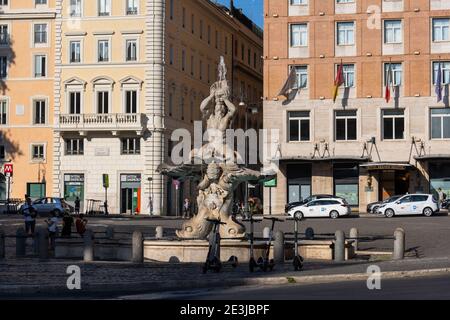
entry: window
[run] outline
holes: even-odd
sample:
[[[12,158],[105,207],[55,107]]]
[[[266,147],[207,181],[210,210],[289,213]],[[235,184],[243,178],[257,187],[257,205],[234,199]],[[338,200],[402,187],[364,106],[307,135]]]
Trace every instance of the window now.
[[[203,62],[201,59],[199,62],[199,77],[201,81],[203,78]]]
[[[200,20],[200,29],[199,31],[200,35],[200,39],[203,39],[203,20]]]
[[[105,114],[109,113],[109,92],[107,91],[98,91],[97,94],[97,113],[101,114]]]
[[[109,41],[107,40],[99,40],[98,43],[98,62],[108,62],[109,60]]]
[[[34,59],[34,76],[35,78],[46,77],[46,56],[44,55],[36,55]]]
[[[170,45],[169,52],[169,61],[170,65],[173,65],[174,63],[174,50],[173,45]]]
[[[441,109],[431,109],[431,139],[450,139],[450,108],[443,108]]]
[[[307,0],[291,0],[291,5],[306,5],[308,4]]]
[[[343,198],[347,201],[350,206],[358,206],[359,202],[359,164],[355,163],[337,163],[333,165],[334,194],[335,196]]]
[[[65,154],[68,155],[83,155],[84,153],[84,140],[82,139],[66,139],[65,142]]]
[[[185,71],[186,65],[186,53],[184,49],[182,51],[182,71]]]
[[[308,67],[306,66],[295,66],[296,71],[297,75],[297,81],[298,89],[302,89],[307,88],[308,84]]]
[[[219,33],[216,29],[215,34],[215,48],[218,49],[219,47]]]
[[[46,123],[46,101],[44,100],[35,100],[34,103],[34,124],[38,124],[42,125]]]
[[[138,13],[138,0],[127,0],[126,14],[129,15],[137,15]]]
[[[111,12],[111,4],[110,0],[98,0],[98,15],[101,16],[109,16]]]
[[[340,3],[354,3],[354,0],[338,0],[335,2]]]
[[[439,66],[439,64],[441,68],[442,80],[442,85],[446,85],[450,84],[450,61],[441,61],[439,62],[433,62],[433,71],[434,69],[433,78],[433,84],[436,84],[437,74],[438,74]]]
[[[137,41],[135,40],[126,40],[126,61],[137,61]]]
[[[357,110],[346,110],[344,111],[335,111],[335,137],[336,141],[353,141],[357,140]]]
[[[347,88],[349,88],[354,87],[355,73],[354,66],[353,64],[349,64],[347,65],[343,65],[344,82],[344,86]]]
[[[208,25],[207,32],[207,41],[209,45],[211,42],[211,27],[212,26]]]
[[[5,45],[9,44],[9,36],[8,25],[4,24],[2,25],[0,25],[0,45]]]
[[[298,111],[294,112],[288,112],[289,122],[289,141],[292,142],[306,141],[310,141],[310,111]]]
[[[338,22],[337,25],[337,45],[354,45],[354,31],[355,25],[354,27],[354,22]]]
[[[225,37],[224,42],[224,47],[225,53],[227,56],[228,52],[228,37]]]
[[[81,17],[82,5],[81,0],[70,0],[70,16],[73,17]]]
[[[169,116],[172,116],[173,112],[173,94],[171,93],[170,92],[169,96],[168,100],[169,99],[168,105],[169,103]]]
[[[125,112],[129,114],[133,114],[137,113],[137,91],[135,90],[127,90],[129,91],[125,91]]]
[[[401,20],[389,20],[384,22],[385,32],[384,34],[385,36],[384,42],[387,44],[402,43],[402,24]]]
[[[195,32],[195,16],[193,13],[191,16],[191,33],[194,34]]]
[[[385,63],[385,85],[386,85],[388,81],[389,70],[391,67],[391,73],[392,71],[391,77],[393,85],[394,86],[401,86],[402,84],[402,64],[400,63]]]
[[[440,18],[436,19],[432,19],[433,36],[433,41],[437,42],[440,41],[448,41],[450,40],[449,36],[450,20],[449,18]]]
[[[0,145],[0,160],[4,160],[6,158],[6,154],[5,147],[4,145]]]
[[[0,100],[0,125],[6,125],[7,123],[8,105],[8,101],[6,100]]]
[[[47,24],[35,24],[34,27],[34,43],[37,44],[46,44],[47,42]]]
[[[170,4],[169,8],[170,12],[170,19],[173,20],[174,16],[174,0],[170,0]]]
[[[70,44],[70,63],[80,63],[81,61],[81,42],[79,41],[71,41]]]
[[[81,92],[69,92],[69,113],[72,114],[80,114],[81,112]]]
[[[121,139],[122,144],[121,153],[124,155],[139,155],[140,153],[140,138],[123,138],[125,139]]]
[[[404,110],[393,109],[395,110],[382,110],[383,126],[383,140],[401,140],[405,138],[405,121]]]
[[[45,160],[45,145],[41,144],[31,145],[32,159],[34,161],[40,161]]]
[[[190,72],[191,76],[194,76],[194,71],[195,65],[194,61],[194,57],[192,54],[191,59],[191,63]]]
[[[35,0],[35,4],[38,5],[46,5],[47,4],[47,0]]]
[[[5,56],[0,56],[0,78],[5,78],[7,77],[8,61],[7,57]]]
[[[182,27],[185,28],[186,26],[186,10],[183,6],[182,11]]]
[[[307,24],[294,24],[292,25],[291,26],[291,47],[307,46],[308,44],[308,31]]]
[[[184,120],[185,118],[184,111],[185,103],[185,99],[182,95],[180,103],[180,108],[181,120]]]

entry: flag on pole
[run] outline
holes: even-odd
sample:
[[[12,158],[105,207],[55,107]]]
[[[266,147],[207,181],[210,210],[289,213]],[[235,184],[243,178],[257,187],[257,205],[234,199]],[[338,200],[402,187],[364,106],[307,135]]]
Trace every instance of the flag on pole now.
[[[295,66],[292,66],[291,69],[289,76],[287,80],[284,85],[280,91],[279,96],[284,96],[289,99],[289,96],[292,92],[293,90],[298,89],[298,81],[297,72]]]
[[[437,97],[437,102],[443,101],[442,100],[442,71],[441,62],[439,61],[438,65],[438,69],[436,79],[436,86],[435,90]]]
[[[391,99],[391,87],[393,83],[392,74],[392,66],[390,61],[386,77],[386,86],[385,95],[386,103],[389,103]]]
[[[342,60],[334,83],[333,102],[337,102],[336,101],[338,94],[339,87],[343,85],[344,83],[344,78],[343,65]]]

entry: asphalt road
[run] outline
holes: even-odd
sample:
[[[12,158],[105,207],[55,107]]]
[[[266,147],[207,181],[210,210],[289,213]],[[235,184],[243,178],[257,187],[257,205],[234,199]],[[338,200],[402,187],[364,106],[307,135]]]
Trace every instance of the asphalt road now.
[[[421,258],[433,258],[450,257],[450,217],[447,214],[428,218],[420,216],[406,217],[398,217],[390,219],[383,217],[353,217],[334,220],[328,219],[310,219],[300,222],[300,232],[304,232],[308,227],[312,227],[316,234],[333,234],[338,230],[342,230],[348,235],[350,229],[354,227],[358,228],[360,236],[393,236],[395,229],[401,226],[406,232],[406,246],[410,256],[415,256]],[[156,226],[163,226],[166,230],[166,235],[174,235],[176,229],[180,228],[184,221],[180,219],[158,219],[108,218],[89,218],[88,226],[98,231],[105,230],[107,226],[114,226],[118,235],[129,238],[134,230],[142,230],[146,236],[154,236]],[[7,234],[14,235],[16,228],[24,226],[21,218],[16,216],[12,217],[0,216],[0,228],[4,228]],[[379,240],[374,242],[361,243],[360,247],[364,249],[383,250],[392,250],[394,240]],[[293,221],[286,221],[276,225],[275,229],[289,232],[293,232]],[[264,221],[256,225],[256,236],[262,236],[262,229],[270,225],[270,221]],[[38,221],[42,225],[44,220]]]
[[[450,275],[436,277],[391,279],[381,280],[381,290],[369,290],[366,281],[359,281],[303,285],[268,286],[260,287],[243,287],[227,289],[193,291],[189,292],[176,292],[161,294],[155,294],[127,296],[116,297],[118,299],[149,300],[154,299],[158,300],[162,299],[169,300],[224,300],[228,301],[269,300],[387,300],[450,300]]]

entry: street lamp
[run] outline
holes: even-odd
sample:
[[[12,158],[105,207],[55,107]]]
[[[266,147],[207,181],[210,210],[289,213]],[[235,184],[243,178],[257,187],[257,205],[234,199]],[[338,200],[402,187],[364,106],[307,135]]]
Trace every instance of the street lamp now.
[[[239,104],[240,107],[245,108],[245,131],[247,134],[248,128],[248,114],[254,114],[258,113],[258,108],[255,106],[247,106],[247,104],[243,101],[242,100]],[[248,218],[249,216],[249,205],[248,201],[249,195],[249,184],[247,180],[245,183],[245,189],[244,204],[245,202],[244,215]],[[245,160],[245,164],[246,168],[249,164],[248,163],[248,154],[249,150],[248,145],[248,138],[246,134],[245,137],[245,155],[244,153]]]
[[[149,201],[149,205],[150,215],[153,215],[153,178],[151,177],[148,178],[149,184],[149,190],[150,194]]]

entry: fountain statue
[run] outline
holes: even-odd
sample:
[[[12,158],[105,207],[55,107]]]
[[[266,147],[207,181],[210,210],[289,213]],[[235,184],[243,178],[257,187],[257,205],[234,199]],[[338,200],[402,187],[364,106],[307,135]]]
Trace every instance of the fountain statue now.
[[[230,89],[226,79],[227,69],[222,56],[219,64],[218,81],[211,86],[210,94],[201,104],[200,109],[206,121],[207,127],[207,142],[198,150],[192,150],[190,157],[191,161],[195,159],[201,159],[200,164],[192,163],[176,166],[165,164],[161,165],[158,170],[161,174],[176,178],[189,178],[199,180],[197,201],[198,213],[190,220],[184,223],[181,230],[177,231],[177,236],[182,239],[205,239],[210,233],[212,229],[212,223],[206,220],[219,220],[225,223],[220,230],[221,237],[238,239],[245,237],[245,227],[234,219],[231,213],[233,201],[233,191],[243,182],[257,183],[273,177],[254,170],[238,165],[241,156],[226,144],[226,131],[230,126],[236,114],[236,108],[230,100]]]

